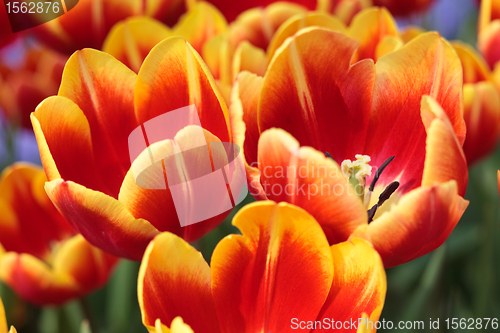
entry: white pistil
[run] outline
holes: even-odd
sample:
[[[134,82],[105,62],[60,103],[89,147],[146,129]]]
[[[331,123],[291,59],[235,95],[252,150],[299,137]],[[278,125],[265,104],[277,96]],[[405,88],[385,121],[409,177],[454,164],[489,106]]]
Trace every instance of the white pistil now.
[[[372,167],[368,164],[371,160],[370,156],[357,154],[355,156],[357,160],[353,161],[347,159],[342,162],[341,167],[342,172],[346,178],[348,178],[349,182],[353,187],[357,195],[364,201],[364,196],[366,181],[366,176],[371,175],[371,169]]]

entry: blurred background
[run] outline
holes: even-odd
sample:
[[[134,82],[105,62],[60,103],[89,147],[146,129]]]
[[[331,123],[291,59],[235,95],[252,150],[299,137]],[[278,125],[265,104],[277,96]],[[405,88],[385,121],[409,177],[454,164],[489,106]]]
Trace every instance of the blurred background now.
[[[500,165],[500,150],[496,149],[495,153],[470,168],[466,199],[471,201],[463,217],[445,244],[433,252],[409,263],[387,270],[388,286],[387,300],[380,319],[395,321],[425,321],[427,330],[429,319],[440,320],[440,332],[458,332],[462,330],[447,330],[444,320],[448,318],[500,318],[500,211],[496,172]],[[8,322],[16,326],[20,333],[88,332],[86,326],[81,326],[82,320],[89,317],[92,333],[129,333],[146,331],[141,322],[136,286],[139,263],[123,260],[106,287],[90,295],[81,301],[73,301],[61,307],[36,308],[21,300],[7,287],[0,284],[0,293],[7,311]],[[438,0],[428,12],[397,20],[400,28],[410,25],[418,25],[427,30],[436,30],[449,40],[461,40],[475,46],[478,11],[476,0]],[[5,118],[4,113],[0,111],[0,170],[16,161],[26,161],[41,165],[35,138],[31,129],[15,127]],[[232,217],[240,207],[254,199],[248,196],[220,226],[195,244],[208,261],[217,242],[229,233],[238,232],[230,223]],[[0,63],[13,69],[23,63],[23,40],[19,40],[0,52]],[[482,332],[495,330],[481,328]]]

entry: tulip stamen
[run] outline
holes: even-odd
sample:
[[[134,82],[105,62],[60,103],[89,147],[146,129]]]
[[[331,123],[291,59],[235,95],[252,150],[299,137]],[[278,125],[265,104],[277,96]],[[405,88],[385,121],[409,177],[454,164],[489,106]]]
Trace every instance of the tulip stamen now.
[[[396,156],[392,156],[382,163],[382,164],[376,171],[371,183],[368,189],[368,192],[364,199],[364,204],[367,208],[370,202],[372,193],[377,182],[385,168],[390,164],[395,157]]]
[[[367,211],[368,215],[368,223],[371,223],[375,214],[377,210],[385,201],[389,199],[392,194],[398,189],[399,185],[400,185],[398,181],[394,181],[388,185],[380,195],[379,198],[378,202]]]

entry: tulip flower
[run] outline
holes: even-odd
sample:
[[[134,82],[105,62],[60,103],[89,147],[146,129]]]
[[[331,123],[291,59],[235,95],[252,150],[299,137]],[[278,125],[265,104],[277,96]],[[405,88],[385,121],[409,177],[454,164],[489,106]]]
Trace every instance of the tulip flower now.
[[[59,213],[44,192],[45,175],[42,168],[23,163],[17,163],[5,169],[0,177],[0,205],[2,209],[0,220],[0,280],[9,286],[21,297],[37,305],[61,304],[69,300],[81,297],[102,286],[106,283],[117,261],[116,258],[94,247],[77,234]]]
[[[171,111],[191,105],[196,107],[206,142],[232,142],[228,125],[228,111],[211,75],[197,52],[184,40],[178,37],[171,37],[158,44],[147,57],[137,75],[110,55],[95,50],[87,49],[75,53],[67,62],[58,96],[50,97],[40,104],[31,116],[43,164],[49,180],[46,190],[52,201],[74,228],[84,236],[90,243],[115,255],[139,261],[149,242],[161,231],[169,231],[181,236],[188,241],[196,240],[219,224],[229,212],[222,213],[202,222],[182,227],[177,216],[170,189],[152,189],[142,188],[137,185],[132,171],[128,143],[129,135],[147,121]],[[193,135],[200,132],[196,126],[188,126],[178,132],[174,140],[181,148],[195,144]],[[162,146],[150,147],[153,155],[162,150]],[[186,193],[186,203],[191,202],[191,196]],[[140,158],[150,159],[147,153]],[[138,165],[145,161],[137,160]]]
[[[234,218],[233,224],[240,229],[243,235],[229,235],[219,242],[214,251],[209,266],[200,253],[182,239],[170,233],[159,234],[148,247],[141,264],[138,281],[138,296],[144,325],[152,332],[162,323],[169,323],[179,316],[196,332],[280,332],[293,330],[294,326],[305,328],[312,332],[310,325],[317,320],[331,325],[331,319],[340,322],[356,322],[365,315],[373,321],[378,320],[384,303],[386,288],[386,280],[381,258],[367,240],[355,237],[330,247],[326,238],[319,225],[312,216],[302,209],[286,203],[277,204],[269,201],[253,203],[241,209]],[[317,331],[328,331],[327,326],[323,327]],[[345,331],[356,331],[350,327]]]
[[[186,40],[199,52],[201,52],[203,45],[210,39],[216,35],[226,32],[227,28],[227,24],[221,13],[213,6],[205,2],[199,2],[190,9],[172,29],[168,27],[160,22],[146,16],[129,18],[116,24],[111,30],[104,43],[103,47],[103,51],[112,55],[137,73],[144,60],[154,46],[166,38],[172,36],[180,36]]]
[[[464,73],[464,117],[467,129],[467,133],[463,148],[468,164],[470,165],[487,155],[494,149],[500,137],[500,91],[496,86],[494,80],[494,74],[489,70],[488,66],[482,57],[469,45],[459,42],[454,42],[453,46],[461,60]]]
[[[57,93],[58,88],[60,84],[62,73],[67,57],[44,47],[35,46],[26,50],[25,58],[21,66],[17,68],[6,68],[0,72],[0,104],[1,108],[11,122],[21,125],[26,128],[31,128],[29,116],[40,102],[47,97]]]
[[[357,50],[358,42],[341,33],[312,27],[300,31],[281,46],[274,56],[263,78],[244,72],[239,75],[232,92],[230,111],[235,142],[242,148],[246,161],[250,190],[256,198],[288,202],[303,208],[318,220],[331,244],[345,241],[356,229],[370,239],[387,267],[398,265],[423,255],[440,246],[451,232],[466,208],[468,202],[463,199],[468,179],[467,165],[462,149],[465,136],[465,125],[462,115],[462,71],[460,61],[452,47],[436,33],[422,34],[398,49],[378,58],[377,62],[367,58],[351,65],[351,60]],[[371,167],[384,168],[382,173],[371,172]],[[359,155],[355,162],[349,161]]]
[[[7,321],[6,322],[5,310],[2,301],[0,297],[0,333],[17,333],[16,329],[12,326],[11,326],[10,330],[8,330]]]
[[[332,13],[342,21],[346,24],[350,23],[355,15],[364,9],[368,8],[373,5],[372,0],[333,0],[333,2],[329,5],[333,8],[326,10]]]
[[[79,0],[77,5],[66,13],[57,18],[31,29],[39,39],[54,49],[64,53],[70,54],[79,49],[88,47],[100,49],[108,32],[118,22],[129,17],[141,14],[143,5],[141,0],[124,1],[118,0]]]
[[[283,43],[287,38],[291,37],[300,30],[306,27],[318,26],[333,31],[341,32],[357,40],[360,44],[351,62],[354,63],[361,59],[369,58],[376,60],[381,56],[400,47],[404,43],[400,39],[396,22],[389,12],[383,8],[370,8],[362,11],[353,18],[351,24],[347,28],[337,17],[322,13],[310,13],[298,14],[291,18],[281,25],[271,41],[267,50],[268,60],[270,62],[276,51]]]
[[[386,7],[393,15],[398,16],[406,16],[427,10],[432,4],[436,2],[435,0],[403,0],[405,1],[397,0],[373,0],[373,5]]]
[[[498,61],[500,61],[500,49],[498,46],[500,43],[500,0],[485,0],[481,2],[479,21],[478,19],[478,48],[491,68],[493,69]]]

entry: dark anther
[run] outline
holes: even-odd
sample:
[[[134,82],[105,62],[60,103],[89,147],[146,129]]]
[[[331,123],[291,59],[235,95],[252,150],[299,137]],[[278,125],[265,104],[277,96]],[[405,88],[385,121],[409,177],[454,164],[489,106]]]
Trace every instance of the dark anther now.
[[[368,210],[368,223],[372,222],[374,216],[377,210],[385,201],[389,199],[392,194],[397,190],[399,186],[399,182],[397,181],[393,181],[395,182],[390,183],[380,195],[379,198],[378,203]]]
[[[378,206],[378,204],[375,204],[373,207],[368,210],[368,223],[371,223],[373,220],[373,218],[377,210]]]
[[[333,157],[327,152],[325,152],[325,156],[332,159],[333,161]]]
[[[384,170],[387,166],[387,165],[391,163],[395,156],[392,156],[389,158],[378,168],[368,190],[373,192],[373,191],[377,181]]]
[[[392,194],[397,190],[399,186],[399,182],[397,181],[393,181],[395,182],[390,183],[381,194],[379,197],[378,206],[382,205],[385,201],[389,199]]]

